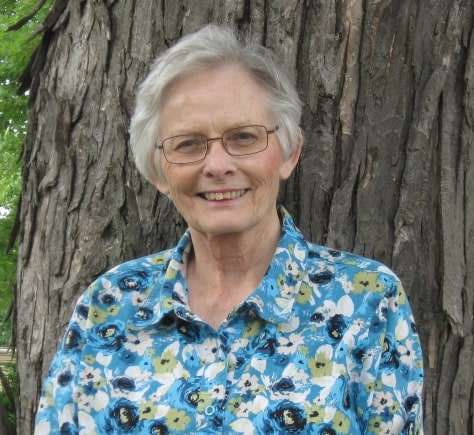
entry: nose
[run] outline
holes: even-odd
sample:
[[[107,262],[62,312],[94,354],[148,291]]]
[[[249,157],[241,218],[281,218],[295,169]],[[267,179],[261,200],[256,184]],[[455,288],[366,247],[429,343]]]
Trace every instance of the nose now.
[[[212,138],[208,140],[208,147],[207,154],[204,160],[204,170],[207,175],[220,177],[234,171],[235,169],[235,162],[233,157],[226,151],[221,138]]]

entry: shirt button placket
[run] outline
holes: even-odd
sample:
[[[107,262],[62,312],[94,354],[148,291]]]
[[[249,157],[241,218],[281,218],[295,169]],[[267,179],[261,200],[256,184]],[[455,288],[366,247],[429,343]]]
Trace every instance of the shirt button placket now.
[[[211,351],[213,356],[206,365],[203,372],[204,376],[203,383],[203,389],[209,391],[213,400],[212,403],[205,407],[203,411],[204,417],[208,422],[206,433],[222,433],[223,429],[223,423],[225,410],[224,406],[226,393],[225,392],[227,373],[227,365],[225,347],[223,343],[221,335],[215,331],[207,335],[214,342],[214,346]]]

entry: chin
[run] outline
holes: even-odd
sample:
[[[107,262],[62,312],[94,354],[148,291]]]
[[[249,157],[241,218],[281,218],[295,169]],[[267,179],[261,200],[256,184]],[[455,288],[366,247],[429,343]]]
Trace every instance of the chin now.
[[[198,223],[190,224],[190,228],[204,235],[209,236],[219,236],[235,234],[235,235],[245,233],[246,229],[248,229],[246,226],[242,225],[242,222],[226,222],[221,219],[217,219],[215,223],[210,219],[203,223],[202,222]]]

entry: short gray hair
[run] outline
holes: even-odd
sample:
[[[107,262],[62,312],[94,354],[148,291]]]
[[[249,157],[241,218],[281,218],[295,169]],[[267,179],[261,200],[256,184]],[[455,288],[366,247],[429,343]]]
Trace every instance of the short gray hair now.
[[[130,133],[130,144],[138,170],[150,181],[163,179],[162,169],[159,160],[155,160],[154,151],[156,144],[160,139],[157,134],[160,120],[160,104],[167,89],[177,80],[191,73],[215,66],[226,64],[235,64],[243,68],[262,88],[267,96],[267,104],[269,113],[279,127],[277,133],[286,159],[297,148],[301,135],[299,126],[302,110],[302,104],[294,84],[287,74],[281,68],[270,50],[258,44],[240,44],[230,29],[212,25],[208,25],[197,32],[184,37],[175,45],[161,54],[154,62],[148,75],[140,86],[137,96],[135,110],[131,120]]]

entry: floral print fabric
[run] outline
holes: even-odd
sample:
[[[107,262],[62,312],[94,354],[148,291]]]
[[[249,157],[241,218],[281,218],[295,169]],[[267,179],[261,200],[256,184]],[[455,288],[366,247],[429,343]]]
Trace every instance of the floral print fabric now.
[[[230,314],[217,331],[189,311],[185,275],[186,260],[193,246],[188,231],[175,248],[117,266],[94,282],[80,299],[44,385],[36,420],[36,434],[169,434],[173,433],[202,434],[367,434],[422,433],[421,393],[423,376],[420,344],[407,298],[397,277],[386,267],[372,260],[325,248],[305,241],[285,209],[279,209],[283,222],[281,239],[266,275],[256,290]]]

